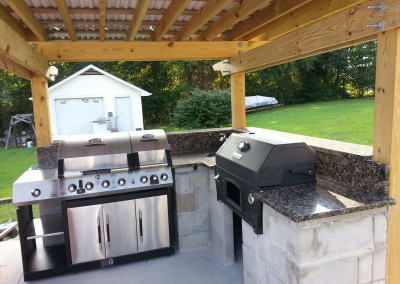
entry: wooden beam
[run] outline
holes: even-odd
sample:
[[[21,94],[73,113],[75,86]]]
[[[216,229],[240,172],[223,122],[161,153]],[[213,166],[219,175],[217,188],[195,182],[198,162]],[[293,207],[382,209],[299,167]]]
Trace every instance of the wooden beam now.
[[[196,13],[184,27],[180,32],[177,37],[178,41],[182,40],[186,40],[201,28],[211,19],[215,16],[229,4],[233,0],[216,0],[208,2],[198,11]]]
[[[238,3],[222,16],[217,20],[207,27],[207,28],[200,37],[208,41],[213,39],[223,32],[231,27],[235,24],[247,17],[254,12],[259,9],[268,5],[272,0],[265,1],[255,0],[244,0]]]
[[[169,28],[176,22],[177,17],[181,15],[187,6],[191,1],[192,0],[173,0],[170,5],[166,13],[162,19],[161,20],[155,31],[155,39],[156,41],[160,41],[164,35],[168,32]]]
[[[327,18],[336,13],[352,7],[366,1],[364,0],[328,0],[330,1],[313,0],[288,14],[288,13],[274,21],[267,24],[246,35],[243,39],[248,40],[266,40],[270,41],[286,34],[304,27],[310,24],[320,21],[322,19]]]
[[[389,213],[387,235],[387,247],[386,284],[395,284],[400,283],[400,271],[398,266],[400,262],[400,189],[400,79],[400,29],[394,29],[379,34],[378,38],[376,72],[375,116],[374,137],[374,160],[379,162],[390,163],[389,196],[397,200],[397,204],[389,207]]]
[[[33,102],[33,107],[35,124],[37,145],[40,146],[49,146],[52,142],[51,127],[49,107],[48,86],[47,79],[43,76],[34,74],[31,79],[31,87]]]
[[[239,72],[231,75],[231,96],[232,118],[232,128],[242,130],[246,129],[246,123],[245,100],[245,72]]]
[[[378,32],[375,28],[369,28],[365,26],[368,24],[375,24],[380,21],[384,21],[386,30],[396,28],[400,26],[400,0],[389,0],[385,1],[387,8],[380,15],[376,10],[366,8],[370,5],[377,5],[380,1],[374,0],[361,4],[301,29],[290,33],[271,42],[249,51],[230,59],[231,65],[229,71],[232,73],[243,71],[247,72],[269,67],[294,60],[344,47],[350,44],[354,44],[359,42],[363,42],[367,39],[374,38]]]
[[[47,71],[48,67],[48,62],[46,58],[36,52],[34,48],[26,42],[24,38],[22,37],[0,17],[0,55],[5,58],[14,63],[34,73],[45,75]]]
[[[38,46],[38,50],[50,61],[59,61],[63,62],[78,61],[140,61],[177,60],[218,59],[236,56],[240,52],[244,52],[256,47],[260,42],[254,42],[217,41],[209,42],[140,42],[136,41],[132,42],[121,41],[111,42],[100,42],[96,41],[90,42],[79,41],[73,42],[63,42],[35,42]]]
[[[132,20],[130,24],[129,30],[127,34],[127,38],[125,38],[129,41],[133,41],[140,27],[150,5],[152,1],[153,0],[139,0],[136,7],[135,12],[132,16]]]
[[[46,36],[44,31],[43,28],[38,20],[24,0],[5,0],[5,1],[12,9],[17,15],[37,37],[39,40],[44,41],[46,40]]]
[[[99,21],[99,37],[100,41],[104,41],[105,39],[105,28],[106,10],[106,0],[99,0],[99,12],[100,16]]]
[[[269,23],[286,14],[291,14],[289,13],[312,0],[281,0],[279,1],[274,1],[268,6],[255,13],[249,18],[245,20],[231,30],[231,36],[232,40],[237,40],[243,37],[249,33]]]
[[[7,58],[2,55],[0,55],[0,69],[2,69],[6,71],[14,74],[25,79],[30,80],[31,76],[31,75],[30,71],[23,67],[22,67],[14,62]]]
[[[1,19],[9,25],[21,38],[25,38],[25,30],[22,26],[20,22],[16,20],[16,18],[11,15],[8,9],[1,4],[0,5],[0,19]]]
[[[69,9],[66,3],[66,0],[55,0],[56,6],[57,4],[58,10],[60,15],[63,20],[64,25],[69,35],[70,40],[75,41],[76,39],[76,34],[73,23],[71,19]]]

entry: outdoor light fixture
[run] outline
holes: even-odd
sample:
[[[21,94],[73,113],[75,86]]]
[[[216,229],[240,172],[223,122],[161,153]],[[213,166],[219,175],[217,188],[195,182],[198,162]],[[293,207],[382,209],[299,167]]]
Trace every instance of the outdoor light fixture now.
[[[58,74],[58,70],[55,66],[51,65],[50,65],[46,73],[46,78],[49,80],[53,81],[55,80],[55,76],[59,75]]]

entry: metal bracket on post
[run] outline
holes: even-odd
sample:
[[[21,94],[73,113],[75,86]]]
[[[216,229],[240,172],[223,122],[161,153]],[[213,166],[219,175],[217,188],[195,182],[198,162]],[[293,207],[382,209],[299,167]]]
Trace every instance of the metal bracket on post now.
[[[377,32],[383,31],[384,29],[384,21],[382,20],[380,21],[379,21],[375,24],[367,24],[366,27],[369,28],[375,28]]]
[[[220,71],[222,75],[223,76],[230,75],[231,73],[231,62],[227,59],[226,59],[222,61],[213,65],[214,72],[215,71]]]
[[[380,14],[381,14],[386,7],[385,3],[383,2],[379,2],[379,4],[377,5],[371,5],[366,7],[369,9],[376,9],[379,15]]]

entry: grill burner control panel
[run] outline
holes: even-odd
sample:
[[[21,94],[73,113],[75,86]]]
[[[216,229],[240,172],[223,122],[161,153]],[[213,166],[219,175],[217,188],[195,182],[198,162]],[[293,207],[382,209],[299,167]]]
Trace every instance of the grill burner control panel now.
[[[59,179],[60,198],[72,198],[76,196],[88,195],[93,196],[114,193],[142,190],[149,190],[152,188],[171,186],[173,182],[172,173],[170,166],[165,168],[160,168],[128,172],[120,172],[105,174],[81,175],[83,176],[66,177],[62,179]]]

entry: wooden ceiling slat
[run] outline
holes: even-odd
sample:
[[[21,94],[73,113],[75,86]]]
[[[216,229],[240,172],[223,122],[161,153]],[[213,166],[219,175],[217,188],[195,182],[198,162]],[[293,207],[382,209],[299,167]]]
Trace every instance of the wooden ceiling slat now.
[[[132,19],[129,30],[127,34],[127,40],[130,41],[134,40],[135,37],[140,27],[145,16],[152,1],[153,0],[138,0],[136,10],[135,8],[135,13],[133,14]]]
[[[36,17],[25,2],[24,0],[4,0],[18,16],[27,26],[38,38],[40,40],[45,41],[46,39],[45,33],[40,23]]]
[[[200,29],[211,19],[222,11],[228,4],[232,2],[232,0],[216,0],[214,1],[209,1],[198,11],[196,13],[180,32],[177,37],[177,41],[182,41],[186,40]]]
[[[70,16],[69,10],[66,3],[66,0],[55,0],[56,6],[57,4],[58,10],[60,15],[63,20],[63,22],[69,35],[70,40],[75,41],[76,39],[76,32],[75,32],[73,23]]]
[[[253,0],[244,0],[238,3],[222,16],[216,21],[209,26],[203,33],[200,37],[206,40],[211,40],[232,26],[250,15],[257,10],[266,5],[272,0],[267,1]]]
[[[255,13],[249,18],[240,23],[241,24],[231,30],[231,39],[236,40],[240,39],[249,33],[275,20],[283,15],[288,14],[294,10],[307,3],[312,0],[281,0],[279,1],[274,1],[268,6],[262,9]]]
[[[296,30],[325,18],[363,2],[363,0],[331,0],[327,1],[313,0],[305,5],[288,14],[287,14],[268,24],[250,33],[243,38],[243,40],[260,40],[264,41],[266,40],[270,41],[277,37],[282,36],[292,31]]]
[[[0,5],[0,18],[5,22],[17,33],[22,37],[25,37],[25,33],[24,29],[19,21],[9,13],[8,9],[1,4]]]
[[[105,39],[105,31],[106,7],[106,0],[100,0],[99,3],[99,12],[100,16],[99,21],[99,37],[100,41],[104,41]]]
[[[187,6],[191,1],[192,0],[173,0],[170,5],[166,13],[160,22],[155,31],[155,39],[156,41],[160,41],[170,28],[176,21],[179,15],[180,16]]]

